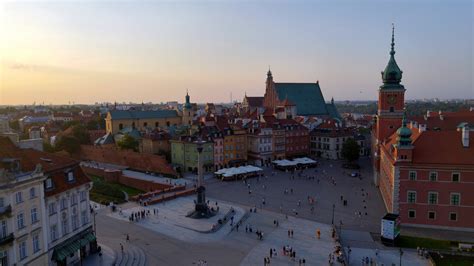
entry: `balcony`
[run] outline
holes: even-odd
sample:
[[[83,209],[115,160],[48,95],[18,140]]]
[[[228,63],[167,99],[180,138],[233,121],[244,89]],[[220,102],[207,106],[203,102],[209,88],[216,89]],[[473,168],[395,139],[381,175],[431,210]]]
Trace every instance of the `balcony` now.
[[[8,234],[6,236],[0,237],[0,246],[2,246],[10,243],[13,242],[14,238],[14,234],[12,233]]]
[[[7,205],[9,206],[0,207],[0,218],[5,217],[3,216],[8,216],[8,218],[11,214],[11,210],[12,211],[11,205]]]

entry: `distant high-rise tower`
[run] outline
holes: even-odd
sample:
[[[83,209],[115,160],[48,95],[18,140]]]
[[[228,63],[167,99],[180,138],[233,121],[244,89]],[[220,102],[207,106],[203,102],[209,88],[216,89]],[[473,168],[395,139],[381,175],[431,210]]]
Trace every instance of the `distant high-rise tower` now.
[[[378,174],[380,170],[380,158],[379,145],[388,137],[391,135],[400,127],[404,113],[405,102],[404,101],[405,89],[401,82],[403,72],[397,64],[394,55],[395,55],[394,42],[394,27],[392,27],[392,38],[390,54],[390,58],[385,70],[381,72],[383,83],[379,88],[378,107],[376,117],[376,121],[374,125],[372,147],[372,153],[374,160],[374,181],[377,186],[378,182]]]

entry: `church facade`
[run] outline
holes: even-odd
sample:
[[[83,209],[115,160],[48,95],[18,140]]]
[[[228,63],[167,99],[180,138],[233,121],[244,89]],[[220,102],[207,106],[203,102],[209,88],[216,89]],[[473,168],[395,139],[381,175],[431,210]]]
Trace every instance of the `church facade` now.
[[[289,104],[296,106],[296,116],[316,116],[324,118],[332,118],[342,120],[332,99],[330,103],[326,103],[318,82],[314,83],[284,83],[274,82],[272,73],[269,69],[267,73],[266,88],[263,101],[263,105],[266,109],[270,109],[276,114],[280,108],[284,109]]]

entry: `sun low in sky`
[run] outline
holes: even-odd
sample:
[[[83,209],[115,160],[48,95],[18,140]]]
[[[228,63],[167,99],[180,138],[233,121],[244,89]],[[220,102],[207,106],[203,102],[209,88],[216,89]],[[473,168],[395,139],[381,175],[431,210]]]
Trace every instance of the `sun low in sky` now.
[[[276,82],[319,82],[326,99],[345,100],[375,100],[381,80],[380,71],[384,69],[389,57],[391,26],[395,22],[395,45],[397,62],[404,72],[403,83],[407,88],[407,98],[474,98],[473,77],[473,2],[469,0],[438,1],[333,1],[322,1],[109,1],[23,2],[9,1],[0,3],[0,105],[41,103],[45,104],[111,102],[150,102],[183,101],[187,88],[195,102],[229,102],[231,92],[234,99],[240,99],[245,94],[264,95],[266,72],[270,64]]]

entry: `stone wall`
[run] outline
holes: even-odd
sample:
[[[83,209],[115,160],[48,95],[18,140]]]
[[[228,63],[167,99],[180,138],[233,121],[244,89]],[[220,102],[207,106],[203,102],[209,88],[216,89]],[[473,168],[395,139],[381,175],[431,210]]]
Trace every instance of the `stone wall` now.
[[[122,171],[117,169],[106,169],[97,167],[93,167],[82,165],[80,166],[87,175],[93,175],[98,176],[104,178],[108,182],[115,182],[131,187],[147,192],[150,191],[164,190],[169,189],[174,186],[170,184],[166,184],[149,181],[135,178],[123,175]]]
[[[162,174],[169,177],[178,177],[176,172],[163,156],[140,153],[128,150],[121,150],[114,147],[106,147],[87,145],[82,145],[79,159],[85,161],[93,161],[113,164],[125,166],[131,169],[134,169],[145,172],[152,172]]]

